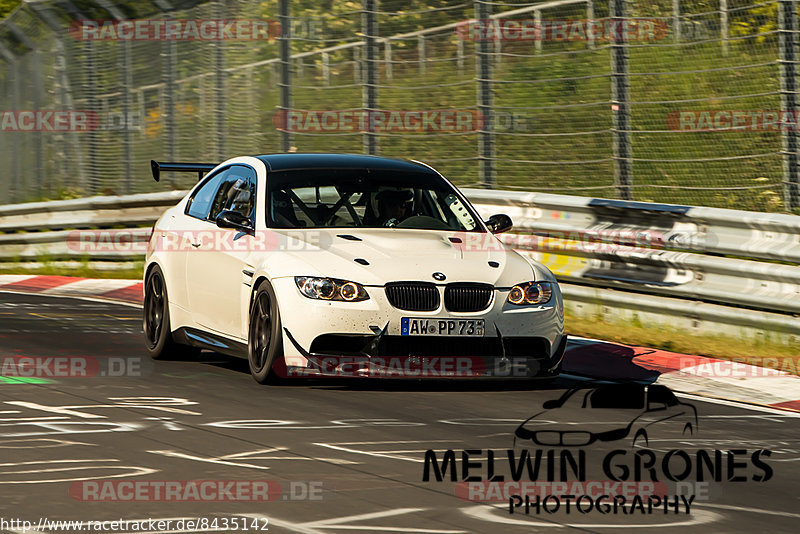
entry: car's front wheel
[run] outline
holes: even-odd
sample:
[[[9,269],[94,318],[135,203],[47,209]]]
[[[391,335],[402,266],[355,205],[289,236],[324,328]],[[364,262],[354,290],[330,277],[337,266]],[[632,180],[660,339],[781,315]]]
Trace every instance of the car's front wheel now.
[[[256,381],[262,384],[272,382],[276,378],[272,368],[276,358],[283,357],[282,342],[282,331],[279,311],[274,290],[268,281],[263,281],[259,286],[256,292],[251,305],[248,341],[248,360],[251,374]]]
[[[148,274],[145,282],[144,291],[143,316],[143,328],[147,350],[153,359],[182,358],[198,354],[199,350],[195,348],[175,343],[172,337],[170,324],[168,298],[167,289],[163,274],[159,266],[155,265]]]

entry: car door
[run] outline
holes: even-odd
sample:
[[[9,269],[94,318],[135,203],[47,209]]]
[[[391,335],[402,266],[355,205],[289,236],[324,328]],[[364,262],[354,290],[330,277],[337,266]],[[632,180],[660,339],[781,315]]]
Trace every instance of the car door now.
[[[163,229],[160,236],[159,246],[168,256],[167,282],[171,304],[180,306],[184,310],[189,310],[188,287],[186,276],[186,265],[188,252],[193,249],[192,244],[196,242],[196,233],[203,231],[208,231],[209,226],[206,220],[212,202],[219,186],[219,182],[224,176],[224,171],[215,173],[204,178],[203,183],[196,188],[190,197],[183,213],[172,216]]]
[[[228,336],[243,339],[246,335],[241,302],[245,295],[242,282],[242,272],[247,263],[247,259],[253,251],[254,234],[235,229],[224,229],[216,226],[215,219],[223,211],[238,211],[250,219],[251,226],[255,228],[256,173],[250,166],[236,164],[225,169],[218,180],[215,193],[203,220],[196,219],[197,223],[205,226],[196,234],[187,256],[186,273],[188,299],[193,321],[206,329]]]

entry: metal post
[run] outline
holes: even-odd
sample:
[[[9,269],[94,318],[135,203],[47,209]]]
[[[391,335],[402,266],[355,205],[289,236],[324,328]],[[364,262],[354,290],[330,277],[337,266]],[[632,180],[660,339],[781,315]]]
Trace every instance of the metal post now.
[[[458,38],[456,44],[457,42],[457,67],[459,74],[463,74],[464,66],[464,38]]]
[[[496,66],[500,65],[502,58],[502,38],[499,36],[494,39],[494,61]]]
[[[22,181],[22,167],[21,156],[22,148],[20,131],[11,133],[13,141],[12,154],[12,162],[13,174],[11,182],[11,191],[10,198],[12,203],[20,200],[20,185]],[[20,68],[19,59],[15,59],[10,67],[10,71],[13,72],[13,82],[10,87],[12,94],[10,100],[12,107],[15,111],[19,111],[20,107],[21,88],[20,83]]]
[[[420,74],[425,75],[427,72],[426,42],[424,35],[419,35],[417,39],[418,41],[418,52],[419,70]]]
[[[131,42],[125,39],[121,44],[123,78],[122,82],[123,102],[123,138],[124,158],[125,174],[124,189],[126,193],[130,194],[132,190],[133,171],[132,167],[133,163],[131,123],[130,118],[132,113],[131,92],[133,83],[131,59]]]
[[[484,188],[493,188],[495,184],[494,166],[495,154],[495,145],[494,141],[492,108],[493,104],[491,80],[492,73],[490,51],[490,42],[485,39],[479,39],[475,46],[476,54],[478,110],[483,120],[483,125],[479,133],[478,144],[481,182]],[[475,0],[475,18],[483,23],[490,20],[490,5],[481,0]]]
[[[215,70],[215,125],[217,156],[217,160],[220,161],[227,159],[226,134],[226,80],[225,63],[223,41],[219,40],[215,42],[214,54]],[[226,16],[224,2],[219,2],[217,6],[218,18],[223,20]]]
[[[56,51],[55,68],[60,107],[63,109],[74,110],[74,100],[72,94],[72,85],[69,77],[68,68],[73,56],[72,45],[57,38],[56,43]],[[88,182],[86,165],[84,163],[84,154],[79,143],[74,135],[61,135],[63,147],[63,154],[69,154],[75,157],[73,168],[64,167],[65,176],[77,176],[79,185],[85,186]],[[63,160],[69,164],[70,157]]]
[[[361,49],[358,47],[353,47],[352,50],[353,74],[354,84],[360,84],[363,82],[361,65],[362,61],[361,56]]]
[[[377,50],[376,39],[378,35],[378,26],[376,12],[376,0],[362,0],[362,32],[364,36],[364,83],[362,93],[363,106],[367,114],[366,129],[363,138],[363,149],[366,154],[374,155],[378,154],[377,135],[374,129],[373,115],[377,108]]]
[[[796,34],[798,30],[797,0],[781,0],[779,4],[779,32],[782,118],[783,164],[784,179],[785,183],[784,194],[786,208],[790,210],[800,208],[800,173],[798,167],[798,121],[797,49],[797,43]]]
[[[541,11],[537,9],[534,12],[534,32],[535,30],[534,38],[535,36],[534,44],[536,54],[541,53],[542,49],[542,45],[543,35],[544,30],[542,26],[542,22]]]
[[[87,103],[87,111],[92,114],[97,118],[96,101],[97,82],[96,53],[93,40],[86,40],[84,52],[86,60],[86,72],[84,90],[84,98]],[[90,194],[96,194],[99,189],[98,148],[98,138],[97,129],[93,128],[88,133],[88,150],[89,158],[88,189]]]
[[[681,40],[681,31],[680,8],[680,0],[672,0],[673,22],[673,31],[674,41],[678,44]]]
[[[384,53],[385,75],[386,80],[392,81],[393,77],[392,47],[391,40],[388,39],[384,41]]]
[[[291,45],[290,8],[289,4],[291,0],[279,0],[279,19],[281,28],[280,45],[280,51],[281,77],[279,85],[280,87],[280,107],[284,115],[284,121],[288,121],[288,114],[291,108],[291,85],[290,70],[291,64],[290,51]],[[282,151],[287,152],[292,148],[293,142],[291,133],[288,129],[288,123],[286,123],[281,134],[281,147]]]
[[[63,23],[53,15],[48,7],[34,2],[27,2],[26,5],[48,26],[55,40],[52,52],[54,59],[53,65],[54,75],[54,91],[58,109],[74,109],[70,82],[67,70],[68,61],[66,57],[71,56],[71,47],[61,38],[64,31]],[[59,167],[61,176],[77,176],[81,184],[86,182],[86,169],[83,163],[83,155],[75,140],[75,136],[59,133],[54,137],[55,155],[54,160],[60,163]],[[48,194],[57,189],[58,183],[51,178],[43,182],[44,193]],[[51,163],[48,176],[57,176]],[[72,165],[70,159],[74,156],[76,164]]]
[[[727,0],[720,0],[720,28],[721,40],[723,55],[727,57],[729,53],[728,32],[728,26],[729,22],[728,13],[728,4]]]
[[[594,31],[589,30],[594,27],[595,22],[594,1],[592,0],[588,0],[586,5],[587,23],[587,34],[588,48],[593,49],[596,47],[594,36]]]
[[[44,169],[45,158],[44,153],[44,135],[41,131],[37,131],[34,135],[35,169],[35,184],[37,188],[37,194],[42,194],[51,181],[46,179]],[[33,80],[34,86],[33,93],[34,109],[41,110],[43,106],[44,84],[44,76],[42,68],[41,56],[39,50],[34,50],[31,54],[31,61],[34,72]]]
[[[622,28],[625,17],[625,0],[610,0],[610,10],[612,27],[617,29],[611,31],[612,37],[611,51],[612,55],[612,96],[613,132],[615,184],[619,198],[628,200],[632,199],[631,187],[632,181],[632,171],[630,133],[629,93],[628,68],[628,52]]]
[[[34,41],[20,28],[15,24],[9,20],[5,20],[2,25],[21,43],[30,50],[30,63],[32,73],[29,73],[26,79],[32,80],[32,101],[34,109],[41,109],[43,92],[44,79],[38,47]],[[37,132],[33,134],[34,154],[35,161],[34,166],[35,177],[34,177],[36,189],[40,191],[44,173],[43,168],[44,154],[43,138],[41,132]],[[20,179],[18,183],[21,190],[27,189],[28,183]],[[17,71],[17,79],[20,80],[19,72]]]
[[[173,40],[164,41],[165,53],[165,57],[163,63],[163,74],[165,91],[165,95],[167,147],[167,153],[170,161],[175,161],[178,159],[177,154],[177,122],[175,101],[177,64],[177,42]]]
[[[325,86],[330,86],[330,60],[329,53],[323,52],[321,57],[322,65],[322,70],[323,78]]]

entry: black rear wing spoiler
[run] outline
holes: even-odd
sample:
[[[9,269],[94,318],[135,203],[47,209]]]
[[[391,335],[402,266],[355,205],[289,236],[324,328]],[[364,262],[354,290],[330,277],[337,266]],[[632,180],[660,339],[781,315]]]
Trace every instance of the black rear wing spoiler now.
[[[163,162],[158,162],[154,160],[150,161],[153,177],[157,183],[160,179],[160,175],[161,171],[190,172],[198,172],[198,181],[202,178],[204,174],[215,168],[218,164],[204,163],[185,163]]]

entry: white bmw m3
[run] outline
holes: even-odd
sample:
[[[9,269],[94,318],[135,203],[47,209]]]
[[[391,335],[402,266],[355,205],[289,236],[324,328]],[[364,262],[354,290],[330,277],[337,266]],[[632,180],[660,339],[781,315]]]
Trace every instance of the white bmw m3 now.
[[[279,154],[233,158],[221,164],[151,162],[155,180],[165,171],[208,172],[179,204],[167,210],[154,226],[145,263],[143,327],[148,350],[153,358],[166,358],[207,349],[248,359],[252,376],[260,383],[287,376],[353,376],[465,378],[501,377],[550,378],[558,376],[566,344],[561,291],[552,273],[545,267],[514,252],[493,235],[511,229],[511,219],[497,214],[484,223],[462,193],[433,168],[418,162],[345,154]]]

